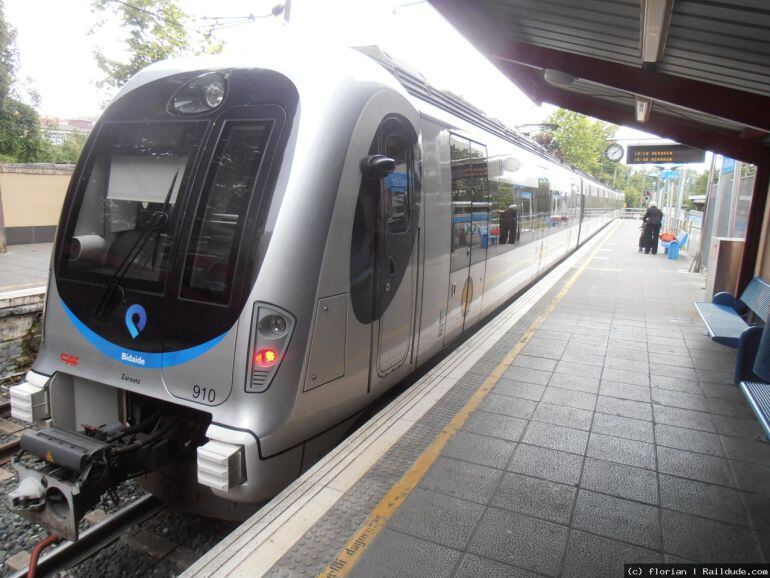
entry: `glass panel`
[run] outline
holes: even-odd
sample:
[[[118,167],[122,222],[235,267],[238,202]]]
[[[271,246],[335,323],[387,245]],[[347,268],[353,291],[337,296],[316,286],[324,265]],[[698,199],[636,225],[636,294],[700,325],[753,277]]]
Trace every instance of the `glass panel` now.
[[[408,197],[410,193],[409,164],[409,157],[411,146],[402,134],[390,134],[385,137],[384,148],[386,156],[394,159],[396,164],[395,171],[387,176],[384,180],[386,202],[388,205],[386,209],[389,232],[394,233],[402,233],[407,231],[409,226]]]
[[[520,159],[508,153],[505,157],[497,159],[497,177],[488,181],[488,186],[490,190],[490,246],[497,247],[496,252],[500,253],[513,248],[519,236],[518,217],[519,210],[514,184],[522,164]]]
[[[517,186],[516,191],[519,209],[517,217],[518,219],[517,242],[523,245],[532,242],[535,237],[537,218],[534,212],[533,199],[534,201],[535,190],[530,187],[525,187]]]
[[[471,142],[470,149],[470,163],[472,208],[471,251],[471,263],[476,263],[485,260],[489,239],[489,206],[488,171],[486,146]]]
[[[568,193],[562,191],[551,189],[551,200],[552,198],[551,212],[549,222],[551,228],[556,229],[566,227],[569,221],[569,212],[567,207],[568,199]]]
[[[472,197],[471,154],[469,140],[451,136],[450,141],[451,176],[452,182],[452,216],[451,271],[455,271],[468,266],[472,232]]]
[[[533,207],[533,211],[535,214],[535,221],[532,227],[538,230],[538,234],[549,234],[548,228],[550,223],[551,197],[550,182],[547,176],[540,176],[538,179],[538,187],[534,194]]]
[[[85,278],[107,279],[118,273],[123,285],[161,292],[168,266],[178,197],[185,188],[191,165],[197,153],[206,122],[177,122],[173,123],[105,123],[101,128],[93,147],[89,163],[84,171],[73,216],[74,224],[67,225],[61,265],[64,272]]]
[[[181,296],[189,299],[224,304],[229,301],[236,265],[239,244],[248,207],[253,196],[261,197],[261,191],[254,194],[254,186],[273,125],[272,121],[227,122],[210,169],[197,211],[186,259]]]

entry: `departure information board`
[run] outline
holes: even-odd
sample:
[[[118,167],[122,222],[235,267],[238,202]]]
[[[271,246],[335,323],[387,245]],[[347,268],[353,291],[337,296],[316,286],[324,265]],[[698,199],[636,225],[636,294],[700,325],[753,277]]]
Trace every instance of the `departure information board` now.
[[[653,164],[674,163],[702,163],[705,159],[705,151],[683,145],[645,145],[641,146],[628,146],[626,164],[645,164],[649,163]]]

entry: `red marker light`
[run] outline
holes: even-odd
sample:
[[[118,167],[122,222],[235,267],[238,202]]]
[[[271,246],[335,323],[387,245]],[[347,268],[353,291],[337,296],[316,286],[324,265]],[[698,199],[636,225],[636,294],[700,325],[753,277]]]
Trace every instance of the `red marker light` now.
[[[268,348],[263,348],[254,353],[254,363],[259,367],[265,368],[269,368],[273,366],[277,363],[278,359],[278,354],[275,350]]]

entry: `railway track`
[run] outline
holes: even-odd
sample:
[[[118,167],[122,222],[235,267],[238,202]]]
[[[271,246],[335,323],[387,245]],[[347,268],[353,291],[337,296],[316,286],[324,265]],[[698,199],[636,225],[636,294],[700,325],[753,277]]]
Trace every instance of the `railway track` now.
[[[4,465],[9,462],[10,462],[16,452],[19,449],[20,439],[21,438],[17,437],[0,445],[0,465]]]
[[[26,428],[20,426],[11,430],[0,432],[8,435],[8,439],[4,440],[0,445],[0,467],[10,461],[17,450],[19,449],[20,435]],[[10,401],[2,401],[0,404],[0,418],[5,418],[10,417],[11,410],[10,405]]]
[[[69,568],[88,558],[118,540],[130,526],[140,524],[167,507],[151,494],[139,498],[127,506],[119,510],[104,520],[85,531],[77,542],[65,541],[57,546],[46,555],[42,556],[37,563],[37,576],[46,576]],[[26,569],[10,575],[10,578],[23,578],[28,574]]]
[[[145,576],[156,571],[163,575],[171,575],[180,573],[233,529],[235,524],[190,515],[170,509],[153,496],[147,494],[136,498],[135,489],[118,490],[119,499],[132,501],[85,530],[77,542],[63,541],[44,550],[36,566],[36,576],[64,575],[69,576],[90,576],[120,573],[125,576]],[[10,418],[10,404],[0,401],[0,468],[6,477],[11,470],[10,463],[19,448],[20,437],[28,428]],[[14,561],[12,566],[6,566],[12,557],[34,551],[33,547],[43,541],[44,534],[35,537],[30,541],[23,538],[8,553],[0,562],[0,574],[3,578],[27,576],[27,564],[22,557]],[[14,525],[10,540],[16,540],[17,532],[26,530],[23,525],[18,529]],[[8,511],[0,506],[0,515],[6,515]],[[185,536],[185,540],[176,540],[178,535]],[[112,510],[103,506],[103,510]]]

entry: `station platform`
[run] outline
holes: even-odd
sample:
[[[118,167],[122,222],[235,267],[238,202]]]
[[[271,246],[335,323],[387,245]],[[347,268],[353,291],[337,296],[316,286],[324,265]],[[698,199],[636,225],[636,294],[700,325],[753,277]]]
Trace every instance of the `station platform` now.
[[[770,559],[770,445],[760,441],[761,430],[738,388],[731,384],[735,352],[709,340],[692,303],[704,299],[704,277],[689,272],[685,254],[678,260],[637,253],[638,221],[615,221],[467,340],[382,411],[196,563],[183,576],[554,576],[622,576],[624,562],[764,562]]]
[[[16,291],[22,289],[28,289],[38,287],[44,292],[48,280],[49,268],[53,243],[38,243],[36,244],[8,245],[6,253],[0,253],[0,293]]]

